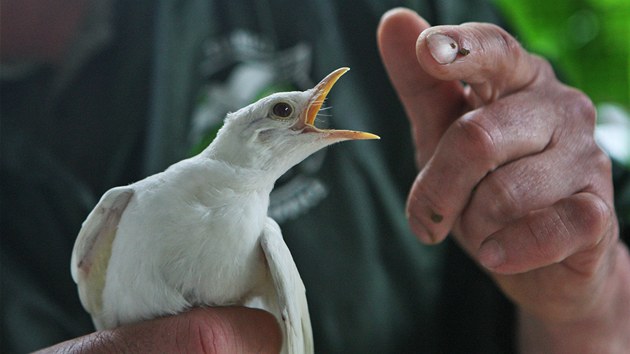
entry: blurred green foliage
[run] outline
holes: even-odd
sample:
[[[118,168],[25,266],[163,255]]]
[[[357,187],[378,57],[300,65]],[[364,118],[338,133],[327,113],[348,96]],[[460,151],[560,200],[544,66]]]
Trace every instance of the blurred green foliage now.
[[[524,47],[549,59],[559,71],[564,81],[586,92],[595,103],[612,102],[625,106],[626,110],[630,108],[630,0],[494,0]]]

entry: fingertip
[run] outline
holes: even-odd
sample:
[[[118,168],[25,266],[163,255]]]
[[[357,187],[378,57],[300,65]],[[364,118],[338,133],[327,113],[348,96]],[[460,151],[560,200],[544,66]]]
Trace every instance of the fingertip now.
[[[401,20],[412,20],[414,21],[418,19],[422,19],[417,12],[407,8],[403,7],[396,7],[387,11],[382,15],[379,23],[379,27],[385,24],[389,24],[394,23]]]
[[[490,270],[494,270],[504,264],[506,260],[506,256],[504,248],[501,245],[496,239],[487,239],[481,246],[478,253],[478,261],[486,268]]]
[[[412,231],[421,242],[428,245],[434,245],[442,242],[446,238],[448,231],[444,231],[446,222],[443,214],[432,210],[426,207],[425,203],[421,202],[414,198],[412,202],[410,201],[407,211],[408,222]]]
[[[394,8],[387,10],[381,17],[381,23],[386,20],[392,17],[392,16],[396,16],[402,13],[407,13],[416,14],[416,12],[410,9],[403,7],[394,7]]]
[[[438,243],[435,239],[433,234],[429,232],[429,231],[419,219],[414,216],[409,216],[408,221],[411,229],[413,233],[421,242],[425,244],[430,245]]]
[[[412,10],[403,7],[399,7],[386,11],[381,17],[377,30],[377,38],[380,45],[387,44],[389,41],[400,42],[404,41],[410,35],[416,38],[421,31],[430,26],[419,14]]]

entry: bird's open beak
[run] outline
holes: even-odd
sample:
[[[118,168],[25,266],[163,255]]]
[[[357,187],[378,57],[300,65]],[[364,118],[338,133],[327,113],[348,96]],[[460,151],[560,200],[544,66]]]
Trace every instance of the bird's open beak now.
[[[380,139],[380,137],[370,133],[346,130],[324,129],[320,129],[314,126],[316,117],[331,89],[340,77],[350,69],[346,67],[342,67],[334,71],[328,75],[315,86],[313,95],[308,106],[300,120],[294,127],[295,130],[301,130],[305,133],[312,132],[325,134],[326,138],[345,140],[355,140]]]

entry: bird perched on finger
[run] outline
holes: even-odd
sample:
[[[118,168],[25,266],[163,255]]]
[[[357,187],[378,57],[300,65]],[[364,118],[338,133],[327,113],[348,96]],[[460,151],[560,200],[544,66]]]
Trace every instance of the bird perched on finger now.
[[[373,134],[346,130],[320,129],[315,126],[315,118],[332,86],[349,68],[340,68],[331,73],[311,90],[276,93],[228,115],[214,141],[198,155],[174,164],[164,171],[127,186],[113,188],[105,193],[83,224],[74,246],[71,263],[72,276],[77,285],[82,304],[91,315],[96,328],[103,329],[180,312],[195,306],[255,305],[273,313],[281,324],[284,336],[283,353],[313,353],[312,333],[304,285],[277,223],[267,215],[270,193],[276,180],[290,168],[318,150],[340,141],[379,138]]]

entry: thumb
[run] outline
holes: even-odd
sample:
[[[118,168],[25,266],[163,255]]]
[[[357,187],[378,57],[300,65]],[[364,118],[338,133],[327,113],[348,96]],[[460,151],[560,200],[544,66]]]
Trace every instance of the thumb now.
[[[165,317],[93,333],[82,337],[67,341],[43,350],[37,353],[55,353],[92,352],[96,353],[119,352],[208,353],[279,353],[282,343],[282,337],[278,323],[272,315],[262,310],[240,307],[211,307],[209,308],[196,308],[178,315]]]
[[[533,83],[540,73],[542,68],[547,68],[546,75],[552,71],[548,65],[542,65],[544,61],[524,50],[516,39],[496,25],[484,23],[466,23],[458,26],[436,26],[428,29],[419,36],[416,46],[416,51],[418,62],[427,73],[436,79],[448,81],[462,81],[470,85],[471,91],[466,94],[472,94],[474,108],[490,102],[520,90]]]
[[[446,81],[425,70],[419,63],[416,54],[416,43],[420,34],[431,26],[416,13],[408,9],[398,8],[389,11],[382,16],[377,33],[377,40],[382,60],[392,83],[405,109],[412,126],[412,132],[417,150],[416,156],[418,167],[423,166],[432,154],[442,135],[454,120],[461,116],[467,108],[467,103],[464,98],[462,85],[457,81],[450,80]]]

